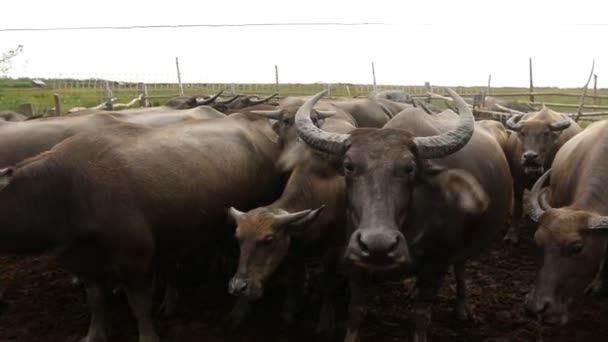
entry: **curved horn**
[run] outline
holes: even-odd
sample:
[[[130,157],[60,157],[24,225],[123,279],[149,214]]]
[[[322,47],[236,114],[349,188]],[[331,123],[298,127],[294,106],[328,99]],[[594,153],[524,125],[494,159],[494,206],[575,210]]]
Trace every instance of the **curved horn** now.
[[[285,214],[275,215],[273,216],[277,219],[277,223],[280,225],[287,225],[295,222],[303,218],[312,212],[312,210],[311,209],[307,209],[299,212]]]
[[[326,119],[335,115],[336,115],[336,111],[324,110],[316,110],[316,111],[318,115],[318,119]]]
[[[561,114],[562,120],[562,121],[556,123],[550,124],[550,129],[555,132],[564,130],[571,126],[572,121],[569,118],[569,117],[564,114]]]
[[[278,93],[273,93],[273,94],[265,98],[260,99],[256,100],[251,99],[249,100],[251,104],[260,104],[266,102],[275,97],[278,96]]]
[[[608,229],[608,216],[593,216],[595,217],[590,218],[588,222],[588,228],[591,229]]]
[[[212,103],[222,94],[224,90],[221,90],[216,94],[208,99],[202,101],[198,101],[197,99],[197,105],[201,106],[202,105],[207,105]]]
[[[276,109],[278,110],[254,110],[249,112],[249,113],[267,118],[269,119],[280,120],[282,114],[282,110],[280,109]]]
[[[550,208],[550,205],[546,201],[541,194],[541,189],[544,184],[549,176],[552,169],[549,169],[538,179],[531,190],[529,197],[529,202],[530,206],[529,213],[530,218],[536,223],[544,213],[546,208]]]
[[[344,153],[346,147],[345,142],[350,136],[350,134],[334,133],[327,132],[315,126],[311,119],[311,112],[313,107],[328,91],[324,90],[307,100],[298,110],[295,117],[295,122],[298,134],[301,139],[312,148],[331,154],[340,154]]]
[[[474,131],[474,116],[462,98],[455,92],[448,88],[447,91],[454,100],[459,110],[460,115],[459,122],[457,127],[445,133],[439,135],[426,137],[416,137],[413,139],[418,149],[418,156],[424,159],[432,159],[441,158],[456,152],[465,146],[470,139]]]
[[[246,213],[240,211],[233,207],[230,207],[229,210],[229,215],[236,221]]]
[[[241,96],[242,96],[241,94],[237,94],[232,97],[226,100],[221,101],[217,101],[214,103],[218,104],[222,104],[224,105],[232,103],[234,101]]]
[[[520,121],[524,114],[517,114],[519,115],[514,115],[509,118],[506,123],[508,129],[518,132],[520,131],[522,127],[519,121]]]

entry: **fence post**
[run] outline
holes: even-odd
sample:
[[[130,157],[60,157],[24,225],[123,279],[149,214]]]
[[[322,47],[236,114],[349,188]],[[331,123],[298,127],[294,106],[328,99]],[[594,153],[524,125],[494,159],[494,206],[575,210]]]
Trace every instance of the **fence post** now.
[[[32,103],[24,103],[26,104],[21,104],[18,109],[18,111],[28,117],[29,117],[33,116],[34,112],[34,111]]]
[[[182,96],[184,95],[183,87],[181,77],[181,75],[179,63],[179,59],[177,56],[175,59],[176,65],[177,75],[179,87],[179,95]]]
[[[373,85],[373,90],[376,91],[377,89],[376,78],[375,69],[375,65],[373,61],[371,64],[372,69]]]
[[[60,98],[59,94],[55,93],[53,94],[55,109],[54,116],[60,116],[61,114],[61,107]]]
[[[486,92],[487,95],[490,95],[491,93],[491,83],[492,75],[490,74],[488,78],[488,82]]]
[[[113,93],[111,89],[108,81],[106,79],[105,83],[104,94],[105,101],[105,105],[107,110],[113,110]]]
[[[430,82],[425,82],[424,86],[427,97],[426,96],[426,101],[427,103],[431,103],[431,99],[432,87],[430,84]]]
[[[532,58],[529,58],[529,70],[530,92],[529,98],[530,102],[534,103],[535,101],[534,93],[533,78],[533,77]]]
[[[139,95],[141,100],[140,101],[142,107],[148,107],[149,105],[148,95],[147,86],[145,83],[141,82],[137,84],[138,93]]]
[[[597,91],[597,78],[598,78],[597,74],[594,74],[594,105],[598,105],[599,101]]]
[[[275,70],[275,90],[274,92],[280,95],[279,88],[279,79],[278,66],[276,65],[274,66]]]

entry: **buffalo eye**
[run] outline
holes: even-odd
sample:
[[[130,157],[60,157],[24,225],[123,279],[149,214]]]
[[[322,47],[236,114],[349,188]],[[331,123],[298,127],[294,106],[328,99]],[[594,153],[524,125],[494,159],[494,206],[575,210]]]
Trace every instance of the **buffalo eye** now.
[[[290,125],[290,119],[288,118],[284,118],[281,120],[284,125]]]
[[[349,174],[355,171],[355,167],[351,160],[347,159],[343,161],[343,166],[345,174]]]
[[[271,234],[272,235],[267,235],[266,238],[265,236],[261,242],[265,245],[269,245],[273,243],[275,240],[275,236]]]
[[[550,132],[544,132],[544,137],[549,137],[550,136]]]
[[[519,135],[523,138],[527,137],[526,136],[526,133],[524,132],[520,132]]]
[[[581,253],[584,247],[583,242],[579,240],[572,243],[568,245],[566,249],[566,253],[568,257],[572,257],[577,255]]]

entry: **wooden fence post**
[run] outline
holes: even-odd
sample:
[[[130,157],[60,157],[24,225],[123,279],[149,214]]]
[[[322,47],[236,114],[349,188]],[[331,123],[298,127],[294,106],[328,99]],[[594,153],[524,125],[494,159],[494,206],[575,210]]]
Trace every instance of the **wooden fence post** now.
[[[426,96],[426,101],[427,103],[431,103],[432,96],[430,95],[433,91],[432,87],[430,84],[430,82],[425,82],[424,86],[427,97]]]
[[[533,58],[529,58],[529,72],[530,90],[529,88],[530,93],[529,98],[530,102],[534,103],[535,101],[534,93],[533,78],[532,59]]]
[[[279,79],[278,66],[276,65],[274,66],[275,70],[275,90],[274,92],[280,95],[279,86]]]
[[[177,75],[179,87],[179,95],[182,96],[184,95],[183,87],[181,77],[181,75],[179,63],[179,59],[177,56],[175,59],[176,65]]]
[[[375,65],[373,61],[371,64],[372,69],[373,85],[373,90],[376,91],[377,89],[376,78],[375,69]]]
[[[34,112],[33,105],[30,103],[24,103],[26,104],[21,104],[18,109],[18,111],[28,117],[29,117],[33,116]]]
[[[140,95],[140,102],[142,107],[147,107],[149,106],[148,95],[147,86],[145,83],[141,82],[137,84],[137,86],[139,97]]]
[[[105,101],[105,105],[107,110],[113,110],[113,93],[111,89],[108,81],[106,79],[105,83],[104,94]]]
[[[488,82],[486,92],[487,95],[490,95],[491,93],[491,83],[492,75],[490,74],[488,78]]]
[[[54,93],[53,97],[54,99],[54,103],[55,107],[54,116],[60,116],[61,114],[61,107],[60,98],[59,94],[55,93]]]
[[[594,79],[594,105],[598,105],[599,104],[599,100],[597,90],[597,78],[598,78],[597,74],[595,74],[593,75]]]

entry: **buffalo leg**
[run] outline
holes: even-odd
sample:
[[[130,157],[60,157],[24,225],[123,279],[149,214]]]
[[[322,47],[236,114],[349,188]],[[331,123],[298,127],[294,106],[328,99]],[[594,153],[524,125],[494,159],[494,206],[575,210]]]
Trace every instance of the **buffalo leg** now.
[[[608,294],[608,243],[606,243],[604,251],[604,257],[600,265],[600,268],[595,278],[585,291],[587,293],[591,292],[597,294]]]
[[[242,297],[238,297],[238,298],[230,314],[231,326],[235,329],[240,327],[250,314],[252,307],[250,301]]]
[[[344,342],[357,342],[360,340],[359,331],[361,325],[366,315],[367,293],[371,288],[371,276],[362,270],[352,270],[350,276],[349,282],[350,292],[350,301],[349,303],[347,329]]]
[[[414,325],[414,342],[427,342],[427,334],[431,323],[432,311],[432,305],[444,279],[448,266],[429,265],[427,270],[418,275],[417,281],[419,293],[414,306],[414,311],[413,315]]]
[[[515,185],[514,190],[514,203],[513,214],[510,226],[504,238],[505,241],[509,241],[513,243],[517,243],[519,239],[519,233],[523,210],[523,198],[524,188],[519,185]]]
[[[133,313],[137,320],[139,333],[139,342],[158,342],[160,341],[157,335],[151,319],[151,312],[153,304],[154,282],[148,278],[143,278],[131,281],[125,287],[129,304]]]
[[[91,312],[91,319],[87,336],[80,341],[83,342],[103,342],[107,341],[106,318],[106,301],[105,292],[100,281],[85,281],[87,299]]]
[[[287,292],[281,316],[284,329],[285,328],[289,328],[292,324],[298,308],[298,303],[300,298],[302,285],[304,283],[305,275],[304,261],[298,258],[288,259],[286,263],[287,269]]]
[[[466,287],[465,276],[465,262],[460,262],[455,264],[454,265],[454,272],[456,280],[456,299],[455,312],[457,319],[464,320],[471,316],[470,309],[468,303],[468,296]]]
[[[160,311],[164,317],[168,317],[172,316],[175,312],[179,298],[177,287],[177,265],[166,266],[168,267],[163,270],[159,276],[160,278],[159,280],[164,283],[164,293],[162,302],[160,307]]]
[[[331,253],[324,257],[323,269],[320,277],[322,297],[322,305],[316,330],[318,334],[322,334],[331,337],[335,331],[335,311],[333,302],[334,298],[337,263],[335,254]]]

